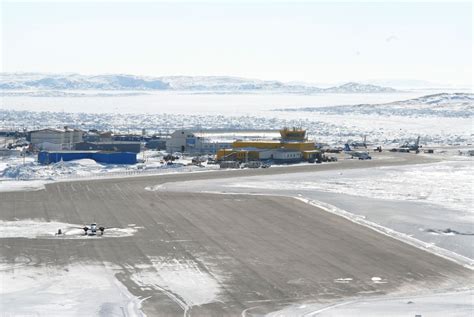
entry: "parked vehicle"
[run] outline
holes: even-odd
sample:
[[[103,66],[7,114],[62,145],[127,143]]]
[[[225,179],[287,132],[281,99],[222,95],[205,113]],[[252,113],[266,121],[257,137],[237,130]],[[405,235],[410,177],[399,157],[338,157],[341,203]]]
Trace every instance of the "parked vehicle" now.
[[[242,168],[258,168],[262,167],[262,162],[258,161],[250,161],[241,165]]]
[[[221,169],[222,168],[233,168],[237,169],[240,168],[240,163],[237,161],[221,161],[219,164]]]

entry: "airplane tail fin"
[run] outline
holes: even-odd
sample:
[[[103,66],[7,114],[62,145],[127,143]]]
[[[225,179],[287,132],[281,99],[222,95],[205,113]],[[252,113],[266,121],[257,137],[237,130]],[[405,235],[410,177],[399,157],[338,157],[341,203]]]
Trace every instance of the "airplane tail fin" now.
[[[351,149],[348,143],[346,143],[344,147],[344,151],[351,151]]]

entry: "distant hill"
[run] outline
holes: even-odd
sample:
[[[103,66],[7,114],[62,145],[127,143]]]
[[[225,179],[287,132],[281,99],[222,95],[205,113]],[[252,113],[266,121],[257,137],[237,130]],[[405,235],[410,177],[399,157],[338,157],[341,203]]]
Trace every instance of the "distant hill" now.
[[[458,90],[460,89],[464,91],[466,90],[470,90],[470,85],[464,84],[458,84],[435,82],[425,80],[409,79],[376,79],[372,80],[363,81],[363,83],[371,84],[375,85],[391,87],[397,89],[403,90],[407,89],[436,90],[444,90],[442,89]]]
[[[27,89],[52,90],[143,90],[160,90],[171,89],[168,84],[158,79],[148,78],[129,75],[106,75],[88,76],[76,74],[52,74],[30,73],[5,73],[0,75],[0,89],[8,89],[12,90]]]
[[[55,74],[39,73],[1,73],[0,78],[0,89],[5,90],[111,90],[154,91],[167,90],[199,92],[222,93],[254,92],[263,91],[281,93],[300,93],[304,94],[321,93],[384,93],[397,92],[392,88],[351,82],[338,86],[326,88],[320,88],[310,84],[283,83],[278,81],[260,80],[226,76],[170,76],[158,77],[140,76],[120,74],[106,75]]]
[[[275,109],[275,111],[300,112],[311,112],[325,114],[335,114],[340,115],[344,114],[351,115],[373,115],[419,117],[433,116],[440,117],[458,117],[471,118],[474,114],[474,94],[468,93],[440,93],[411,99],[379,104],[361,104],[349,105],[327,106]]]
[[[461,106],[463,105],[473,107],[474,105],[474,94],[468,93],[439,93],[406,100],[387,103],[384,105],[412,105],[439,106],[454,105]]]
[[[329,93],[380,93],[394,92],[398,91],[392,88],[368,84],[363,84],[352,82],[351,82],[338,86],[324,89],[324,92]]]

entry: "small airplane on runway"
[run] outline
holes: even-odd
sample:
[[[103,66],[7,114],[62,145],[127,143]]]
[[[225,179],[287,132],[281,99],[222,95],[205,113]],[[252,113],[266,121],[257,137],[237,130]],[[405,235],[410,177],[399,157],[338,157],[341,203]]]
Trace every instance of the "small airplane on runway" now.
[[[111,227],[98,226],[97,223],[92,223],[88,226],[86,225],[83,227],[68,227],[71,229],[81,229],[84,231],[84,235],[89,236],[93,236],[100,235],[100,236],[104,235],[105,229]],[[63,231],[62,229],[58,229],[58,230],[55,235],[57,236],[66,235],[66,234],[69,230],[68,229]]]
[[[102,234],[103,236],[105,229],[105,227],[101,226],[99,227],[98,228],[96,223],[92,223],[91,222],[90,227],[86,226],[83,227],[84,233],[86,235],[97,235],[97,230],[99,230],[101,236]]]

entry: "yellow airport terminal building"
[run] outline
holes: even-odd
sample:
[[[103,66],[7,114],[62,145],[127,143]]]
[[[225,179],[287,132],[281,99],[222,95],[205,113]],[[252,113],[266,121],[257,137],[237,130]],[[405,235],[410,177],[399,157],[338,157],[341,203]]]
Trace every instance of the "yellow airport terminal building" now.
[[[295,128],[283,128],[280,132],[281,138],[276,140],[239,140],[232,142],[232,149],[220,149],[217,153],[217,161],[230,160],[243,161],[268,160],[272,160],[289,162],[314,159],[320,152],[315,147],[315,143],[306,139],[306,130]]]

